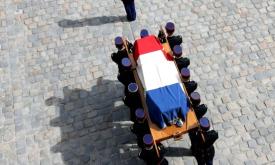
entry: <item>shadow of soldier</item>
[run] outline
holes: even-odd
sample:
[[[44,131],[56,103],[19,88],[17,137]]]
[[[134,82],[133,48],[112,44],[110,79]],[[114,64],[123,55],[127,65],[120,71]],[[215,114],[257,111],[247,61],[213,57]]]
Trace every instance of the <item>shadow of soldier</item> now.
[[[167,146],[166,151],[167,149],[166,156],[171,157],[178,157],[187,156],[191,156],[192,158],[193,154],[192,156],[192,151],[190,149],[182,147],[168,147]]]
[[[135,144],[135,138],[131,133],[129,127],[132,124],[129,121],[129,111],[123,104],[121,100],[121,94],[123,90],[122,86],[118,83],[108,80],[103,80],[99,78],[96,85],[92,87],[92,91],[88,91],[80,89],[74,89],[72,90],[67,87],[63,88],[64,98],[51,97],[45,101],[46,105],[51,106],[53,105],[59,108],[60,116],[50,121],[50,125],[56,127],[60,127],[61,135],[60,141],[50,149],[56,153],[61,153],[64,164],[68,165],[83,164],[111,164],[129,164],[126,162],[132,162],[137,160],[138,148]]]
[[[127,20],[125,16],[102,16],[98,17],[87,18],[76,20],[72,20],[64,19],[58,22],[58,24],[60,27],[67,28],[79,27],[90,26],[96,26],[104,24],[120,22],[127,22]]]

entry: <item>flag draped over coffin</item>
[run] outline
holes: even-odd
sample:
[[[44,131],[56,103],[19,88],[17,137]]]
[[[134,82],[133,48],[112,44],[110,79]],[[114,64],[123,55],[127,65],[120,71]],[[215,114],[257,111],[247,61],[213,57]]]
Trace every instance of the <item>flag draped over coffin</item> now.
[[[146,102],[148,107],[149,113],[151,120],[155,123],[161,128],[166,127],[167,123],[171,123],[179,117],[185,119],[187,113],[189,109],[187,102],[187,96],[185,95],[177,69],[172,57],[164,52],[161,44],[155,36],[151,35],[151,36],[136,40],[134,46],[134,58],[137,63],[137,69],[138,75],[141,81],[146,93]]]

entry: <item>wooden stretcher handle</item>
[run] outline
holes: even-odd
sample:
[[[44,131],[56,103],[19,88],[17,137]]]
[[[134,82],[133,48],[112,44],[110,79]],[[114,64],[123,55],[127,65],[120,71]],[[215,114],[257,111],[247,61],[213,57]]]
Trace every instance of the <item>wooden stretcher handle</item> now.
[[[138,85],[138,90],[142,104],[142,106],[146,115],[147,121],[148,121],[148,125],[150,125],[151,121],[149,115],[146,103],[144,96],[144,89],[139,78],[137,73],[136,66],[137,66],[135,61],[133,57],[133,54],[129,52],[128,46],[127,43],[128,42],[124,37],[123,39],[123,43],[125,47],[129,58],[132,64],[132,71],[134,75],[134,78],[136,82]],[[158,157],[160,157],[160,153],[159,152],[158,147],[155,140],[153,138],[154,144],[154,148]],[[151,131],[150,133],[152,134]]]
[[[132,69],[131,67],[132,70],[136,69],[136,63],[133,58],[133,54],[129,52],[128,43],[129,43],[128,40],[123,37],[123,39],[122,37],[123,43],[124,45],[130,60],[132,65]]]
[[[170,48],[170,52],[167,53],[174,58],[172,55],[172,53],[173,53],[171,48],[170,47],[169,42],[167,38],[167,35],[164,30],[162,26],[160,24],[160,30],[164,33],[166,42],[168,45],[166,45]],[[198,124],[198,128],[201,134],[203,140],[205,143],[205,138],[201,131],[201,128],[197,119],[196,117],[196,119]],[[176,67],[180,76],[182,82],[184,82],[179,70],[178,67],[177,67]],[[184,84],[182,84],[185,92],[187,94],[187,91]],[[186,119],[186,129],[188,128],[188,124]],[[195,110],[191,107],[189,108],[193,111]],[[175,65],[177,66],[175,60],[174,61]],[[187,95],[187,96],[190,101],[190,97]],[[187,115],[186,118],[187,120]],[[190,102],[191,104],[191,101]]]
[[[176,132],[173,136],[173,137],[175,141],[182,139],[183,137],[182,138],[182,133],[180,132]]]

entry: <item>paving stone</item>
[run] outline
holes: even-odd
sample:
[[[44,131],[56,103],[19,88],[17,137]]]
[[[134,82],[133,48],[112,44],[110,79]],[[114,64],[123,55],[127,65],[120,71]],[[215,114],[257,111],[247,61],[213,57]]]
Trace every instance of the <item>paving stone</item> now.
[[[232,103],[227,104],[227,107],[229,111],[233,111],[238,110],[240,109],[239,105],[236,103],[232,102]]]
[[[248,143],[248,147],[251,148],[256,148],[257,146],[257,144],[255,140],[249,140]]]
[[[243,163],[246,165],[256,165],[257,164],[256,161],[252,160],[248,160]]]
[[[267,143],[266,142],[264,138],[265,137],[260,137],[256,139],[256,140],[259,145],[263,145]]]
[[[230,137],[236,135],[236,131],[233,129],[227,129],[225,132],[225,137]]]
[[[265,137],[268,133],[268,130],[265,128],[260,128],[259,131],[261,135]]]
[[[253,130],[250,134],[253,139],[255,139],[259,137],[260,137],[260,135],[259,130]]]
[[[266,156],[263,156],[259,157],[256,161],[257,165],[258,164],[266,163],[268,161]]]

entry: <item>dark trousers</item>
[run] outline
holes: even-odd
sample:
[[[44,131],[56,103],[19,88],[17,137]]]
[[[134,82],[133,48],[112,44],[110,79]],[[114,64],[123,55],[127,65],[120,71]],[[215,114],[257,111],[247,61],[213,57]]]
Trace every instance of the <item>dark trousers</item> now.
[[[136,13],[134,0],[129,0],[127,1],[128,0],[124,1],[123,2],[125,9],[125,10],[127,14],[127,19],[130,21],[134,21],[136,18]]]
[[[213,160],[201,160],[196,157],[195,157],[197,161],[198,165],[213,165]]]

